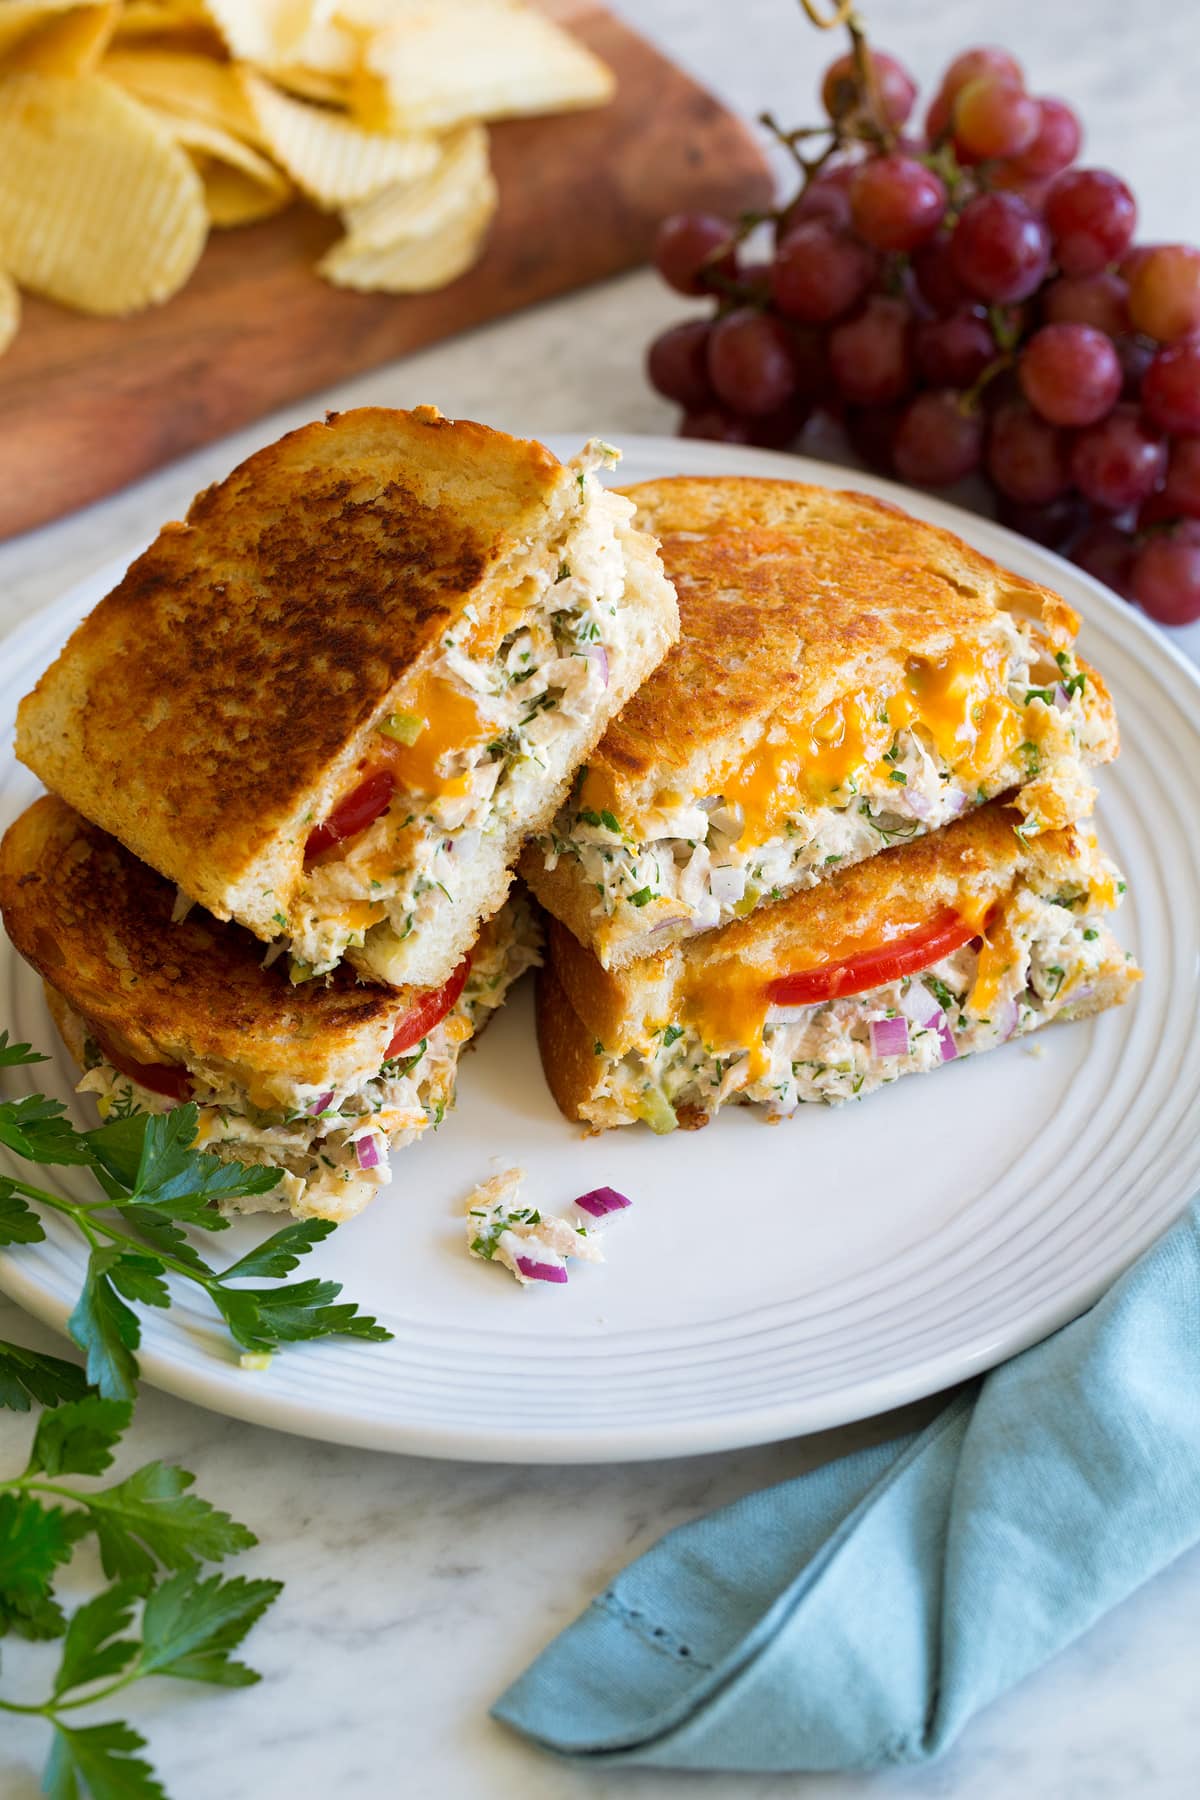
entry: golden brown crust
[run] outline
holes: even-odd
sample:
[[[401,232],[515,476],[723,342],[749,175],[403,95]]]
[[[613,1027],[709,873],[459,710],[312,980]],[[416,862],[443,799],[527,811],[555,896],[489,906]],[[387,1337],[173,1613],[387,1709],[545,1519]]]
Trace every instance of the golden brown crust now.
[[[943,529],[918,521],[889,503],[858,493],[758,478],[676,477],[622,489],[638,505],[637,525],[659,537],[666,571],[677,587],[682,627],[680,642],[611,727],[591,764],[610,778],[619,814],[634,820],[648,799],[647,782],[661,791],[677,777],[686,793],[693,766],[727,748],[750,721],[816,716],[835,696],[863,683],[871,684],[910,655],[938,657],[957,645],[986,643],[997,631],[997,608],[1040,620],[1056,644],[1066,645],[1078,629],[1078,617],[1054,592],[1008,571]]]
[[[184,922],[172,924],[175,889],[55,796],[43,796],[12,824],[0,842],[0,910],[14,947],[79,1015],[108,1034],[115,1048],[142,1063],[213,1061],[256,1077],[277,1074],[298,1082],[313,1082],[342,1068],[376,1068],[412,992],[358,984],[345,968],[328,979],[292,988],[282,962],[264,970],[262,945],[248,933],[193,909]]]
[[[569,1119],[582,1121],[581,1105],[593,1094],[601,1064],[594,1050],[594,1042],[568,998],[553,968],[548,964],[538,971],[536,994],[536,1023],[540,1056],[548,1087],[561,1112]]]
[[[17,753],[49,786],[213,909],[228,917],[226,897],[274,836],[299,832],[313,791],[404,675],[435,653],[445,630],[473,602],[482,619],[501,594],[503,562],[544,526],[546,504],[570,474],[544,447],[422,408],[410,413],[364,407],[292,431],[197,497],[184,524],[170,524],[86,620],[19,710]]]
[[[880,938],[894,920],[914,909],[929,918],[947,906],[979,918],[1026,873],[1034,871],[1046,879],[1085,886],[1094,855],[1094,838],[1087,828],[1074,826],[1024,842],[1015,834],[1022,815],[995,802],[939,831],[832,874],[826,882],[755,911],[749,917],[617,969],[607,970],[560,925],[550,925],[547,956],[583,1025],[616,1056],[639,1037],[644,1017],[673,1017],[672,995],[681,982],[719,989],[725,966],[760,969],[768,976],[824,960],[832,944]]]

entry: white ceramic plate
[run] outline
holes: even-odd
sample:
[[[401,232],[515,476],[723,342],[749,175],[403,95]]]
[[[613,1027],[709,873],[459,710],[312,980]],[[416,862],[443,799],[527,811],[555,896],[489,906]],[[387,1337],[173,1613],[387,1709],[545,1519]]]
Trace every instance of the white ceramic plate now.
[[[1146,982],[1127,1008],[880,1091],[861,1106],[806,1110],[775,1129],[732,1107],[703,1132],[658,1139],[640,1128],[585,1141],[554,1109],[539,1070],[528,990],[507,1008],[463,1067],[458,1107],[438,1134],[399,1154],[394,1187],[310,1258],[304,1272],[331,1274],[396,1333],[390,1345],[335,1341],[285,1352],[266,1373],[241,1371],[217,1322],[182,1292],[167,1315],[143,1312],[142,1366],[148,1381],[226,1413],[329,1440],[440,1456],[529,1462],[652,1458],[733,1447],[835,1425],[936,1390],[1021,1350],[1085,1309],[1200,1189],[1200,832],[1200,679],[1162,635],[1079,571],[988,522],[888,484],[793,457],[673,440],[627,440],[621,479],[734,471],[861,486],[947,525],[1014,568],[1059,588],[1084,615],[1083,650],[1106,674],[1121,714],[1124,754],[1102,777],[1101,833],[1131,880],[1117,930],[1145,967]],[[635,1203],[606,1233],[606,1266],[573,1265],[570,1286],[525,1289],[464,1253],[463,1196],[479,1180],[518,1161],[529,1170],[528,1197],[550,1209],[597,1184],[613,1184]],[[60,1327],[80,1290],[82,1244],[51,1220],[47,1242],[0,1255],[0,1286],[32,1312]],[[16,704],[73,626],[120,574],[106,569],[6,641],[0,671],[0,717],[8,743]],[[55,1054],[52,1064],[13,1072],[6,1091],[36,1086],[68,1098],[73,1080],[33,975],[0,938],[0,1023]],[[0,772],[0,824],[6,824],[37,790],[6,749]],[[263,1228],[245,1221],[221,1241],[238,1254]]]

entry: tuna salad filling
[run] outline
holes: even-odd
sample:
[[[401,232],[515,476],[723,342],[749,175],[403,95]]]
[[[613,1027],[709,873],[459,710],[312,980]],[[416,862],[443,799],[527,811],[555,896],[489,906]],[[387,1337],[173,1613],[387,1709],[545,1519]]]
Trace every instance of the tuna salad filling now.
[[[1082,764],[1104,729],[1083,698],[1087,678],[1065,651],[1047,668],[1030,662],[1036,654],[1011,620],[1008,626],[1006,698],[1014,710],[1004,721],[1008,751],[987,772],[946,759],[921,723],[892,728],[885,709],[877,714],[879,754],[853,770],[816,805],[796,804],[775,833],[757,841],[743,806],[719,792],[654,813],[656,836],[639,839],[615,814],[576,804],[560,813],[550,834],[538,840],[550,870],[564,857],[577,862],[582,879],[596,895],[592,917],[617,919],[624,929],[648,931],[682,927],[699,933],[750,913],[759,902],[817,884],[835,865],[849,866],[887,847],[931,832],[1011,787],[1020,787],[1015,802],[1025,813],[1027,835],[1087,812],[1091,791]],[[1062,818],[1039,816],[1039,802],[1053,815],[1056,794],[1071,796]]]
[[[390,715],[378,729],[377,775],[393,780],[394,792],[378,818],[310,865],[303,894],[288,923],[295,979],[324,972],[348,950],[359,967],[397,986],[407,980],[408,940],[431,926],[479,874],[472,867],[487,839],[510,836],[566,773],[564,740],[596,716],[611,681],[621,674],[629,645],[626,552],[634,504],[600,486],[592,471],[616,457],[608,446],[592,443],[574,462],[574,494],[557,539],[529,549],[514,580],[515,622],[484,655],[478,646],[479,624],[470,606],[443,641],[440,657],[418,682],[411,712]]]
[[[685,1020],[668,1022],[650,1043],[625,1055],[611,1070],[587,1111],[598,1125],[615,1124],[632,1114],[664,1133],[681,1124],[699,1124],[727,1100],[757,1103],[778,1119],[806,1103],[835,1104],[864,1095],[907,1074],[930,1070],[949,1060],[987,1050],[1088,1004],[1097,980],[1123,958],[1106,927],[1088,913],[1088,894],[1044,897],[1023,889],[1006,908],[1003,922],[1006,962],[998,978],[989,978],[986,996],[977,988],[983,951],[979,939],[919,973],[853,996],[801,1007],[770,1007],[757,1046],[722,1054]]]
[[[290,1210],[294,1215],[345,1218],[358,1211],[391,1177],[389,1152],[411,1142],[430,1125],[436,1127],[453,1104],[458,1057],[466,1043],[482,1028],[518,977],[540,960],[530,909],[523,901],[515,906],[512,932],[487,933],[478,946],[463,990],[450,1012],[411,1050],[338,1084],[272,1081],[273,1094],[260,1106],[227,1070],[201,1061],[189,1065],[193,1099],[199,1110],[196,1145],[228,1160],[279,1167],[281,1182],[263,1195],[232,1201],[232,1211]],[[85,1073],[76,1091],[94,1094],[102,1120],[141,1112],[165,1112],[178,1102],[146,1087],[111,1065],[84,1025]]]

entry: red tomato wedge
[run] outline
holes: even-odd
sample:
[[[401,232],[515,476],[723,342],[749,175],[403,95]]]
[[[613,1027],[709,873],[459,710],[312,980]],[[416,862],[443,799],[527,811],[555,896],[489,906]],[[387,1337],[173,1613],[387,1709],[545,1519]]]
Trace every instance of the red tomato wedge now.
[[[770,981],[767,990],[769,1000],[776,1005],[804,1005],[860,993],[929,967],[981,935],[978,926],[969,923],[947,908],[921,927],[875,948]]]
[[[425,992],[415,1006],[401,1018],[385,1053],[385,1060],[389,1060],[413,1048],[443,1020],[456,1003],[464,988],[471,966],[471,958],[469,953],[441,988]]]
[[[148,1065],[139,1063],[115,1051],[111,1044],[92,1026],[91,1033],[106,1059],[118,1072],[151,1091],[182,1103],[191,1099],[192,1085],[187,1069],[181,1065]]]
[[[339,843],[362,832],[385,810],[391,799],[395,788],[395,777],[390,769],[380,768],[370,772],[363,781],[339,802],[327,819],[313,830],[306,842],[305,861],[311,861]]]

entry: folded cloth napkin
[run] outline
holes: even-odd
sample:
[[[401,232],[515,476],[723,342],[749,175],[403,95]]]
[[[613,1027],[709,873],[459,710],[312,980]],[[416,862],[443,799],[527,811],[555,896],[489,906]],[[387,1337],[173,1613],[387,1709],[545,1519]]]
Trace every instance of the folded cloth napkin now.
[[[673,1531],[619,1576],[504,1694],[493,1713],[543,1746],[588,1762],[741,1771],[845,1770],[929,1759],[947,1748],[973,1714],[1045,1661],[1200,1537],[1200,1207],[1200,1200],[1088,1313],[960,1393],[923,1432],[847,1456]]]

